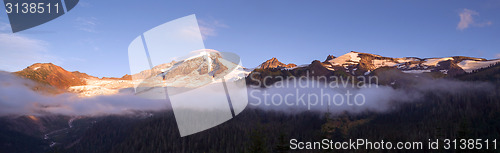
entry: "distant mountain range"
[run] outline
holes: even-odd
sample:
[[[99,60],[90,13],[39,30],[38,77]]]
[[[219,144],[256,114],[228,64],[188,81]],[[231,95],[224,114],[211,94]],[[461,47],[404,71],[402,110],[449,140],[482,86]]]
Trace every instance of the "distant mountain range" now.
[[[487,67],[500,62],[500,60],[488,60],[480,58],[467,57],[463,56],[458,56],[439,58],[423,58],[411,57],[397,58],[387,57],[371,54],[352,51],[339,57],[336,57],[329,55],[324,62],[313,61],[311,64],[317,63],[331,71],[346,71],[353,75],[365,75],[374,70],[384,67],[396,68],[406,73],[442,72],[441,73],[453,76],[466,73],[464,72],[471,72],[478,69]],[[280,62],[276,58],[272,58],[259,66],[260,69],[278,68],[279,69],[295,69],[300,68],[293,64],[286,65]]]
[[[262,79],[267,76],[274,78],[265,81],[266,84],[272,84],[281,80],[275,76],[287,77],[294,76],[302,76],[308,73],[313,76],[364,76],[377,75],[378,72],[390,70],[396,71],[402,75],[419,75],[426,74],[436,77],[442,77],[463,79],[470,80],[497,80],[500,78],[498,70],[500,59],[490,60],[470,57],[458,56],[439,58],[425,58],[409,57],[399,58],[385,57],[377,55],[352,51],[339,57],[335,57],[330,55],[322,62],[318,60],[311,61],[311,64],[298,66],[292,63],[284,64],[274,57],[264,62],[257,67],[252,69],[248,69],[222,59],[219,52],[212,50],[205,50],[206,54],[179,61],[174,61],[156,66],[149,70],[145,70],[137,74],[129,75],[125,75],[121,78],[95,77],[78,71],[70,72],[58,66],[51,63],[37,63],[13,74],[32,80],[41,84],[57,88],[61,91],[65,91],[77,93],[83,96],[108,95],[117,93],[121,89],[134,87],[135,79],[145,79],[149,77],[159,77],[165,80],[164,85],[177,86],[182,86],[191,81],[203,81],[199,84],[204,84],[213,80],[221,75],[226,76],[225,79],[241,79],[246,78],[248,84],[254,84],[256,79]],[[394,80],[386,80],[389,82],[394,82]],[[254,79],[249,79],[252,74]]]
[[[311,64],[293,67],[285,65],[274,58],[265,62],[260,66],[252,71],[247,79],[247,83],[252,84],[258,84],[256,80],[262,82],[266,85],[270,85],[285,78],[292,76],[298,77],[307,75],[312,76],[374,76],[372,75],[383,76],[380,72],[389,70],[394,72],[401,76],[424,75],[441,78],[441,77],[452,78],[463,78],[485,68],[496,66],[498,67],[499,59],[493,60],[489,60],[478,58],[458,56],[439,58],[425,58],[409,57],[399,58],[385,57],[367,53],[362,53],[353,51],[338,57],[330,55],[322,62],[318,60],[311,61]],[[390,83],[397,81],[389,78],[380,78],[383,80],[390,79],[386,81]],[[291,66],[296,64],[287,64]],[[263,68],[263,65],[268,66]],[[267,77],[269,79],[263,79]]]

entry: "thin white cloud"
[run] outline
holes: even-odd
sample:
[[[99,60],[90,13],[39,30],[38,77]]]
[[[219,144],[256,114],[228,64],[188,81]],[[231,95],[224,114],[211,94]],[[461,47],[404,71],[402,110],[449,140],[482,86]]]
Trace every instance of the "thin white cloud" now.
[[[222,28],[228,28],[229,26],[217,20],[204,20],[198,19],[198,20],[200,31],[204,40],[208,38],[206,37],[212,37],[217,36],[217,30],[215,29]]]
[[[489,26],[493,24],[491,21],[477,22],[475,19],[475,17],[479,16],[479,13],[475,11],[468,9],[463,9],[459,14],[460,20],[457,26],[457,30],[461,30],[462,31],[472,26],[476,27],[480,27]]]
[[[500,52],[498,55],[497,53],[495,57],[497,58],[500,58]]]
[[[10,24],[6,23],[0,22],[0,31],[10,31],[11,29],[11,28]]]
[[[76,21],[76,25],[75,26],[77,29],[82,31],[94,33],[97,32],[95,29],[98,23],[97,20],[97,18],[93,17],[83,18],[85,17],[79,17],[74,21]]]
[[[208,37],[216,36],[218,34],[214,31],[216,30],[213,28],[202,26],[200,24],[199,29],[200,27],[200,31],[204,40],[205,39]]]
[[[79,1],[78,6],[87,7],[89,7],[94,6],[92,4],[86,1]]]
[[[57,58],[53,56],[48,53],[47,49],[49,45],[47,42],[40,40],[29,38],[28,37],[16,34],[10,34],[0,33],[0,70],[9,71],[17,71],[22,69],[34,63],[41,62],[53,62],[57,63]]]

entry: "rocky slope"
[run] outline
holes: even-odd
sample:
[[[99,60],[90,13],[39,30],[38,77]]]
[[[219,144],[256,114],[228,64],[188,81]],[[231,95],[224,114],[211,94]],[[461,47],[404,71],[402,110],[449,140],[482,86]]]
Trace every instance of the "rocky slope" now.
[[[292,64],[294,63],[285,64],[279,61],[274,57],[264,62],[260,65],[259,64],[259,68],[263,69],[278,68],[293,68],[297,66],[298,65]]]
[[[62,89],[67,89],[68,87],[86,84],[82,77],[88,75],[81,73],[77,72],[73,73],[66,70],[58,66],[51,63],[36,63],[20,71],[13,73],[21,77],[36,81],[37,82],[53,86]]]

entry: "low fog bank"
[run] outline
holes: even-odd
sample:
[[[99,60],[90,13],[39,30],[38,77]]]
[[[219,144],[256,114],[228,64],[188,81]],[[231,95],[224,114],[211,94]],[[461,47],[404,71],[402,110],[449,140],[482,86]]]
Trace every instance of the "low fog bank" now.
[[[324,83],[316,81],[308,80],[310,84],[314,84],[314,87],[298,87],[291,85],[273,86],[266,88],[249,88],[249,106],[266,110],[275,110],[289,112],[293,113],[298,112],[309,111],[324,112],[328,111],[333,114],[339,114],[345,112],[353,113],[372,112],[386,112],[395,109],[397,104],[413,102],[424,101],[427,94],[433,94],[437,95],[452,94],[457,95],[471,93],[492,93],[496,90],[494,84],[487,82],[469,82],[447,79],[415,78],[411,84],[406,84],[402,86],[382,85],[376,85],[360,87],[350,85],[333,88]]]
[[[420,101],[424,100],[427,93],[444,94],[462,94],[470,92],[487,93],[496,90],[493,84],[482,82],[467,82],[445,79],[427,79],[419,78],[418,82],[402,87],[393,87],[389,85],[383,86],[383,85],[359,88],[349,85],[337,88],[333,88],[326,86],[322,86],[320,82],[314,81],[308,83],[320,85],[313,87],[295,87],[297,86],[280,87],[272,86],[268,88],[248,88],[248,107],[269,110],[274,110],[288,112],[294,112],[313,111],[322,112],[329,111],[334,114],[343,112],[358,113],[369,111],[374,112],[384,112],[389,111],[395,108],[396,104]],[[78,97],[76,94],[68,93],[50,96],[41,94],[30,89],[35,83],[30,80],[20,78],[6,72],[0,72],[0,116],[19,115],[37,115],[56,114],[72,116],[93,116],[129,114],[140,111],[156,111],[169,110],[172,108],[171,103],[167,100],[155,100],[145,99],[134,95],[133,89],[122,89],[118,94],[109,96],[99,96],[87,98]],[[199,107],[212,106],[204,99],[204,95],[210,97],[215,91],[208,91],[200,90],[198,95],[182,101],[197,101]],[[208,103],[204,106],[203,101]]]
[[[147,111],[155,111],[167,109],[169,106],[166,100],[150,100],[141,98],[134,95],[130,92],[132,90],[124,90],[118,94],[110,96],[99,96],[87,98],[79,98],[76,94],[68,93],[51,96],[47,95],[43,95],[30,89],[30,86],[36,84],[30,80],[20,78],[9,73],[5,72],[0,72],[0,116],[17,115],[37,115],[56,114],[72,116],[81,116],[79,115],[89,116],[119,114],[127,114],[142,110]]]

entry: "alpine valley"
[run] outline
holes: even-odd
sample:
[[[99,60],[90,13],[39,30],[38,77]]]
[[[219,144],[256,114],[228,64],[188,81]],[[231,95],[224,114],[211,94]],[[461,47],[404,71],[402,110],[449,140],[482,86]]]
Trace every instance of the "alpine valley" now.
[[[337,142],[358,138],[389,141],[420,141],[425,142],[429,139],[452,139],[467,138],[496,139],[500,137],[500,59],[488,59],[460,56],[430,58],[408,57],[386,57],[373,54],[352,51],[337,57],[329,55],[324,59],[312,60],[308,64],[292,63],[284,64],[276,58],[272,58],[255,67],[242,67],[238,61],[232,62],[224,59],[220,53],[214,50],[204,50],[203,54],[179,61],[172,61],[135,74],[127,74],[120,78],[108,77],[99,78],[79,71],[71,72],[51,63],[37,63],[16,72],[1,72],[0,95],[0,121],[0,152],[106,152],[215,152],[333,152],[333,150],[290,150],[289,139],[296,139],[303,141],[320,141],[326,138]],[[120,96],[125,93],[131,93],[138,80],[153,77],[161,77],[163,86],[185,87],[189,84],[205,85],[223,78],[227,80],[245,80],[248,85],[260,85],[263,91],[268,86],[291,77],[302,76],[340,76],[344,77],[375,76],[379,78],[378,85],[394,90],[409,92],[417,91],[422,98],[404,102],[390,100],[390,110],[380,112],[368,110],[360,112],[331,112],[303,111],[293,112],[262,109],[258,107],[249,107],[229,121],[218,126],[190,136],[180,137],[173,112],[169,110],[131,110],[134,113],[102,115],[68,115],[64,113],[42,112],[8,112],[10,108],[18,107],[18,100],[11,97],[19,92],[10,92],[24,87],[40,97],[71,97],[63,99],[81,99],[104,100],[108,97]],[[29,99],[30,95],[15,95],[28,104],[40,107],[49,107],[50,101],[39,106],[36,100]],[[384,152],[380,150],[362,150],[358,152]],[[435,83],[422,85],[424,79]],[[352,150],[335,150],[335,152],[352,152]],[[438,150],[444,152],[454,152],[457,150]],[[437,151],[424,148],[424,152]],[[499,150],[484,150],[488,152],[496,152]],[[16,81],[20,86],[12,85]]]

